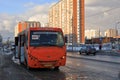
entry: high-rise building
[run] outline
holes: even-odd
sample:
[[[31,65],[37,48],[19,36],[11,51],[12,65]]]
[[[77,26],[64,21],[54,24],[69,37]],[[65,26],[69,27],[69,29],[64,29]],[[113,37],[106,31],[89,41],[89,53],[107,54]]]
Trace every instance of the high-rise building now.
[[[84,35],[84,0],[60,0],[60,1],[51,7],[49,13],[49,26],[54,27],[58,27],[63,29],[64,35],[67,35],[69,43],[73,42],[74,43],[83,43],[85,42]]]
[[[96,30],[93,29],[89,30],[85,30],[85,37],[88,39],[97,38],[101,37],[101,32],[98,31],[100,30]]]
[[[105,36],[108,37],[116,37],[118,35],[118,31],[115,29],[109,29],[105,31]]]

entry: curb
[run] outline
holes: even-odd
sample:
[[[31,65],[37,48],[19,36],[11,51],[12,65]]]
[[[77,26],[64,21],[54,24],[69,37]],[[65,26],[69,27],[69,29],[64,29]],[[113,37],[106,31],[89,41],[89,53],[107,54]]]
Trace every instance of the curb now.
[[[92,60],[93,61],[105,62],[117,64],[120,64],[120,62],[110,61],[97,59],[89,58],[83,57],[79,57],[75,56],[67,55],[68,57],[80,59]]]

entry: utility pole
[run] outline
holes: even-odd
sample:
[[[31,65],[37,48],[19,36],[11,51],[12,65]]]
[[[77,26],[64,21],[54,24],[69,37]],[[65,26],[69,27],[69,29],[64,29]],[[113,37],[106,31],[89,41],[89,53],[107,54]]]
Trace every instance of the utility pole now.
[[[118,27],[117,26],[120,22],[116,22],[115,26],[116,34],[116,40],[118,47],[119,45],[119,39],[117,38],[118,34]]]
[[[116,36],[118,36],[118,30],[117,26],[120,22],[119,22],[115,23],[115,24]]]
[[[100,31],[100,27],[99,30],[99,37],[100,45],[102,42]]]

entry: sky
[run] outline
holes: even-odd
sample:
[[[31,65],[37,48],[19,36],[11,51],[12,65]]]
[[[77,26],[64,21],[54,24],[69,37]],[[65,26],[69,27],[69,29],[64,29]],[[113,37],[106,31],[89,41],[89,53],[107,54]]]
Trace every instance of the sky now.
[[[100,29],[101,32],[103,32],[110,28],[115,29],[116,26],[118,30],[120,29],[120,27],[119,29],[120,24],[118,24],[120,21],[120,1],[118,0],[85,0],[85,21],[86,21],[85,23],[86,29],[92,29],[90,28],[96,29]]]
[[[17,24],[19,21],[23,21],[32,20],[39,21],[43,24],[47,23],[48,21],[48,12],[50,7],[54,4],[60,0],[0,0],[0,32],[5,40],[9,38],[7,37],[10,37],[10,39],[14,39],[14,29]],[[85,29],[100,29],[102,32],[109,28],[115,28],[115,26],[119,27],[120,25],[116,23],[120,22],[120,1],[118,0],[85,0]]]
[[[14,29],[17,25],[18,22],[23,21],[29,21],[27,20],[31,21],[32,20],[39,21],[44,24],[48,22],[48,12],[50,7],[57,2],[59,1],[57,0],[0,0],[0,33],[3,37],[3,40],[7,40],[8,38],[12,40],[14,40]]]

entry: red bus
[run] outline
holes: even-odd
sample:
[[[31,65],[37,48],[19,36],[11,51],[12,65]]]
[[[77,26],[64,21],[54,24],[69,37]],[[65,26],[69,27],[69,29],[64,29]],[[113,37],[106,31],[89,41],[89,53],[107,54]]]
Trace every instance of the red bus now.
[[[17,37],[18,37],[17,41],[16,42],[16,46],[18,46],[17,50],[18,52],[18,58],[21,64],[22,64],[26,65],[28,69],[31,68],[50,68],[59,69],[60,66],[65,66],[66,62],[66,48],[64,39],[62,30],[59,28],[44,28],[38,27],[40,28],[35,27],[37,28],[28,28],[25,30],[19,33]]]

